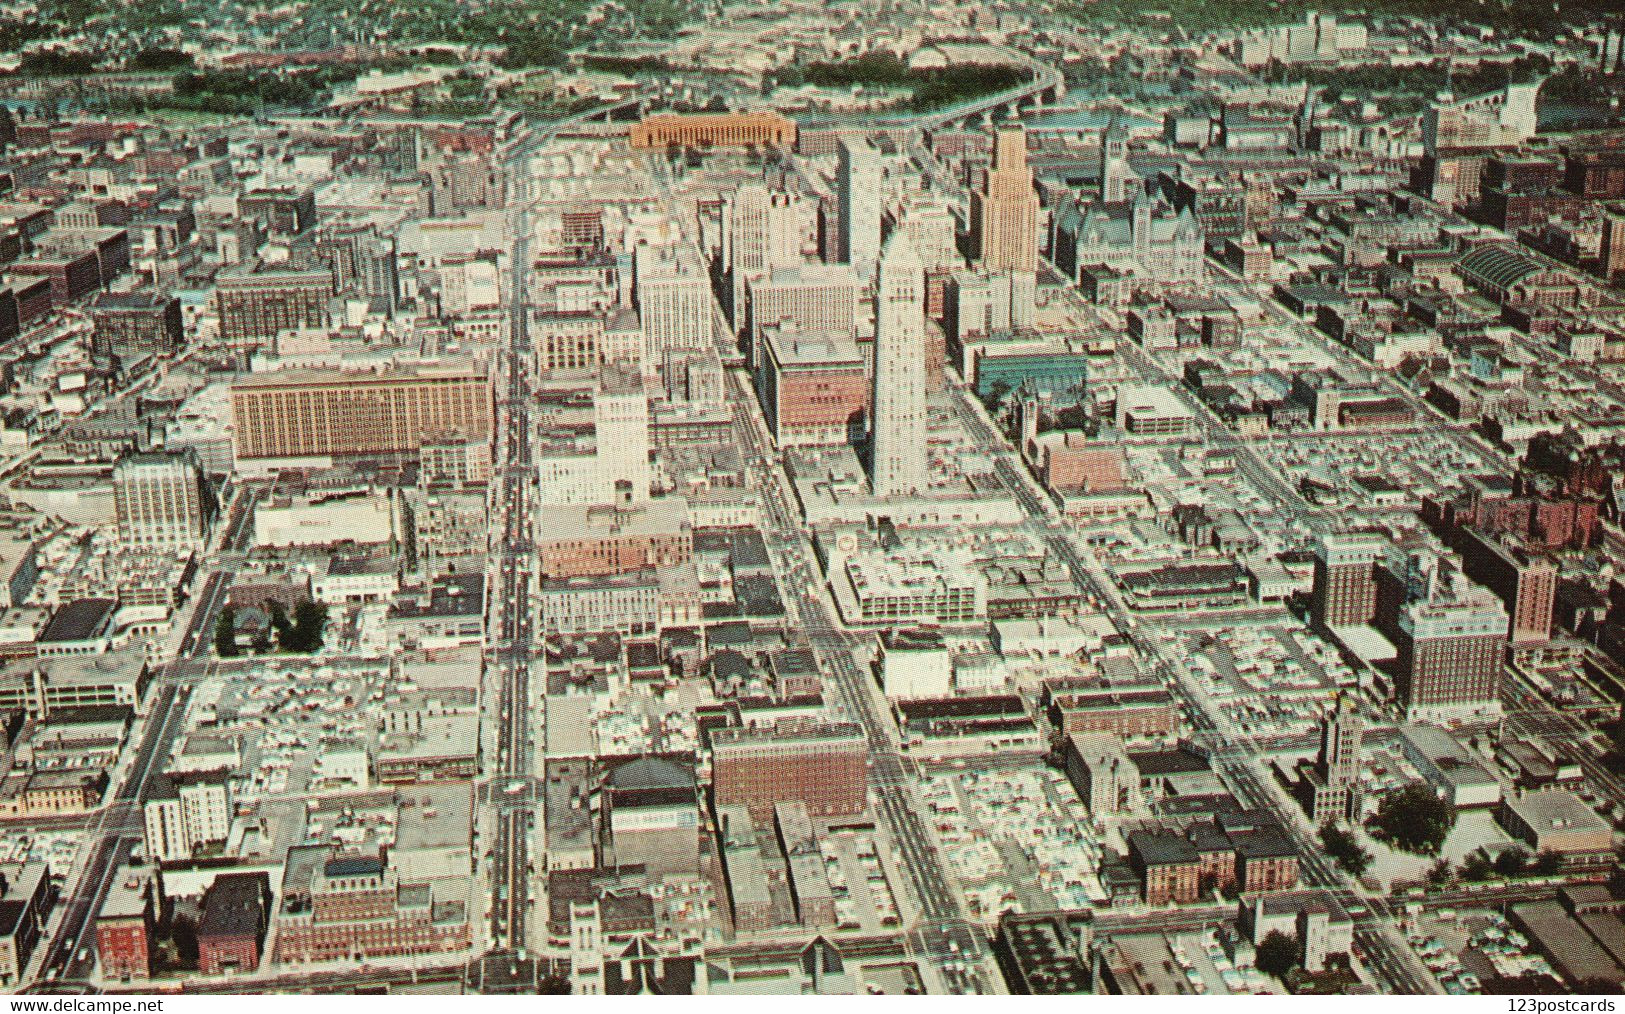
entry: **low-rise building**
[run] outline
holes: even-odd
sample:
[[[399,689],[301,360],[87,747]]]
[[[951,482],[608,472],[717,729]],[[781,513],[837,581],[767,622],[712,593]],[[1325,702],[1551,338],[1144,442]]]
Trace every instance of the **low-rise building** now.
[[[693,550],[693,537],[687,501],[680,497],[664,497],[633,504],[596,506],[564,505],[549,510],[547,524],[538,532],[537,547],[543,576],[556,579],[609,576],[659,566],[677,566],[690,560]]]
[[[1403,753],[1433,789],[1453,807],[1482,807],[1493,806],[1501,800],[1501,786],[1496,776],[1470,754],[1448,731],[1432,726],[1411,724],[1401,728],[1400,745]]]
[[[0,986],[20,989],[31,957],[45,929],[56,894],[56,888],[52,885],[49,868],[43,862],[29,862],[11,874],[0,878]]]
[[[269,877],[264,871],[221,874],[214,879],[203,895],[202,912],[196,931],[199,971],[206,975],[225,975],[257,971],[269,923],[271,896]]]
[[[1521,793],[1505,798],[1497,815],[1503,827],[1535,853],[1557,853],[1569,867],[1605,869],[1613,862],[1613,835],[1608,823],[1570,791],[1555,788]]]
[[[156,871],[144,872],[127,866],[116,875],[96,919],[96,942],[99,970],[105,980],[133,982],[145,981],[151,977],[157,953],[157,924],[162,892]]]
[[[411,721],[391,722],[380,735],[374,764],[378,781],[385,784],[406,784],[434,781],[462,780],[472,778],[478,773],[479,731],[479,715],[471,711],[434,714],[416,714]]]
[[[1131,864],[1142,879],[1142,898],[1148,905],[1186,904],[1194,902],[1199,898],[1202,886],[1203,862],[1195,846],[1185,837],[1172,830],[1134,831],[1128,837],[1128,851]]]

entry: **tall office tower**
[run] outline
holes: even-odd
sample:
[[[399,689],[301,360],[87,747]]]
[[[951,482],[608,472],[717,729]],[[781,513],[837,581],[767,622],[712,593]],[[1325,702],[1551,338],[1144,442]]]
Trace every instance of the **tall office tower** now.
[[[848,265],[807,263],[792,267],[775,269],[770,275],[753,280],[749,286],[750,316],[750,360],[754,366],[761,362],[759,343],[764,329],[775,326],[793,326],[802,334],[844,339],[856,338],[858,325],[858,303],[862,284],[854,270]]]
[[[907,495],[927,488],[926,415],[926,321],[924,313],[924,272],[918,255],[903,233],[890,240],[879,264],[876,302],[877,318],[873,377],[871,445],[871,477],[873,493],[878,496]]]
[[[1625,75],[1625,17],[1616,17],[1606,23],[1599,64],[1599,69],[1603,74]]]
[[[594,420],[597,466],[603,479],[604,487],[613,491],[614,501],[618,503],[647,501],[650,487],[648,400],[643,388],[641,373],[629,367],[612,365],[604,368],[600,385],[594,401]]]
[[[984,192],[972,194],[972,242],[974,251],[984,269],[997,272],[1032,272],[1036,270],[1038,245],[1037,226],[1039,202],[1027,156],[1025,133],[1019,122],[999,126],[995,139],[993,166],[988,175]]]
[[[935,197],[918,196],[907,200],[899,216],[896,228],[905,233],[921,259],[926,275],[926,314],[934,321],[940,321],[946,316],[947,292],[952,274],[966,266],[956,238],[956,220],[945,202]],[[939,388],[942,376],[939,364],[935,370],[928,368],[928,389],[935,390]],[[929,337],[936,339],[940,337],[940,332],[932,331]]]
[[[481,367],[470,365],[412,365],[367,372],[330,369],[257,374],[231,386],[234,452],[238,459],[407,453],[416,454],[423,443],[449,430],[459,431],[471,440],[488,440],[494,424],[491,381]]]
[[[1510,615],[1510,640],[1515,644],[1550,641],[1559,578],[1557,565],[1552,558],[1541,552],[1532,552],[1512,539],[1470,527],[1464,527],[1454,543],[1462,556],[1464,572],[1472,579],[1485,586],[1502,600]]]
[[[194,456],[189,454],[131,454],[120,458],[113,471],[113,486],[119,542],[124,549],[149,549],[170,550],[196,548],[204,541],[207,523],[207,495],[203,475]]]
[[[1374,535],[1324,535],[1316,546],[1311,603],[1312,613],[1317,622],[1327,627],[1368,624],[1374,619],[1377,609],[1377,567],[1388,551],[1387,539]]]
[[[215,296],[222,342],[237,348],[251,348],[269,344],[283,331],[325,327],[330,323],[329,306],[334,293],[333,273],[329,270],[294,270],[255,266],[248,269],[223,272],[218,278]]]
[[[1603,24],[1603,36],[1598,48],[1598,71],[1605,75],[1616,73],[1625,65],[1625,35],[1621,31],[1621,24],[1612,18]]]
[[[729,277],[731,291],[729,318],[736,334],[744,330],[746,319],[746,298],[749,282],[779,267],[796,265],[800,260],[800,211],[791,195],[773,192],[759,182],[742,185],[725,208],[727,226],[723,236],[723,263]]]
[[[1505,90],[1498,122],[1505,133],[1520,144],[1534,137],[1538,129],[1537,105],[1540,83],[1508,84]]]
[[[1605,211],[1600,259],[1601,263],[1600,273],[1605,281],[1612,281],[1618,276],[1625,273],[1625,209]]]
[[[851,265],[864,279],[872,275],[880,253],[883,167],[879,153],[867,138],[842,138],[838,145],[837,192],[839,207],[840,261]]]
[[[1030,327],[1034,313],[1038,243],[1037,226],[1039,202],[1027,156],[1025,133],[1019,122],[1001,125],[995,137],[993,166],[987,177],[985,192],[972,194],[972,244],[982,270],[1010,276],[1010,316],[1012,327]]]
[[[634,260],[635,285],[634,294],[643,335],[643,363],[652,365],[662,362],[667,349],[704,347],[714,344],[711,325],[713,307],[710,287],[706,277],[698,268],[680,261],[669,251],[661,252],[653,247],[638,247]]]
[[[1315,56],[1320,59],[1335,59],[1339,53],[1338,32],[1338,23],[1335,16],[1312,12],[1308,16],[1308,23],[1315,28]]]
[[[1395,626],[1397,654],[1395,690],[1408,720],[1449,721],[1500,713],[1499,691],[1509,624],[1508,612],[1494,593],[1469,581],[1464,574],[1441,562],[1424,579],[1427,587],[1400,608]]]
[[[947,205],[940,200],[928,198],[910,201],[898,221],[898,229],[906,235],[919,256],[923,267],[928,272],[958,269],[964,265],[956,243],[954,219]]]
[[[1099,165],[1101,199],[1108,203],[1122,202],[1130,198],[1130,183],[1134,177],[1134,173],[1127,160],[1127,138],[1114,115],[1103,135]]]
[[[1352,821],[1357,818],[1360,806],[1360,784],[1359,780],[1364,726],[1355,696],[1349,692],[1340,695],[1334,707],[1323,719],[1320,750],[1316,762],[1311,818],[1317,825],[1331,821]]]

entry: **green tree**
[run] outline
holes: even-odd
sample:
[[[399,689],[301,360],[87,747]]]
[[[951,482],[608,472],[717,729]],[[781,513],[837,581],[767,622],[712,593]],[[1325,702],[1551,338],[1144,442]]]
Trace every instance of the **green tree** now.
[[[1090,420],[1088,412],[1082,405],[1071,405],[1059,410],[1056,416],[1057,427],[1064,430],[1077,430],[1086,428]]]
[[[1525,850],[1518,848],[1510,848],[1501,852],[1494,861],[1494,870],[1503,877],[1513,878],[1525,875],[1528,871],[1529,863],[1529,855]]]
[[[1351,832],[1334,823],[1327,823],[1321,827],[1319,834],[1320,840],[1327,853],[1344,870],[1355,877],[1362,877],[1373,861],[1373,857],[1369,850],[1363,848]]]
[[[270,600],[266,608],[269,620],[269,625],[278,643],[284,650],[288,650],[287,642],[292,626],[285,607],[280,601]]]
[[[183,915],[176,916],[170,929],[170,937],[176,948],[176,955],[182,963],[194,968],[199,957],[199,950],[195,924],[190,917]]]
[[[1453,807],[1443,801],[1425,783],[1414,783],[1383,797],[1377,812],[1367,823],[1367,828],[1375,838],[1394,848],[1418,855],[1436,856],[1454,825],[1456,817]]]
[[[1460,869],[1461,878],[1466,881],[1473,882],[1481,882],[1487,880],[1495,871],[1495,865],[1482,850],[1477,850],[1466,857]]]
[[[37,50],[24,55],[20,62],[19,73],[24,76],[81,76],[93,73],[97,70],[95,58],[85,53],[54,50]]]
[[[315,653],[323,645],[323,636],[329,610],[326,605],[304,600],[295,607],[291,625],[279,641],[283,651],[306,654]]]
[[[1533,861],[1532,872],[1538,876],[1552,876],[1560,872],[1563,866],[1563,859],[1560,853],[1549,851],[1545,851],[1538,854]]]
[[[129,60],[127,65],[130,70],[139,71],[155,71],[188,69],[194,66],[193,57],[183,51],[170,48],[153,47],[140,51]]]
[[[218,657],[225,658],[236,657],[239,653],[236,642],[235,630],[236,622],[236,609],[228,604],[217,617],[214,629],[215,650]]]
[[[1258,970],[1274,977],[1284,983],[1288,975],[1299,963],[1300,947],[1297,938],[1278,931],[1269,932],[1256,946],[1255,965]]]
[[[1010,392],[1010,385],[1001,380],[992,383],[987,394],[983,399],[986,407],[990,413],[997,412]]]

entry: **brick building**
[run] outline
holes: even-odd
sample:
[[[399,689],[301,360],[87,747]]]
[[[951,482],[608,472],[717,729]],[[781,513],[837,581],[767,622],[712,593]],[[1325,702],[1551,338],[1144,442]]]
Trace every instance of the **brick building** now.
[[[693,548],[692,526],[689,520],[687,500],[668,496],[633,505],[559,507],[553,511],[537,542],[542,574],[549,578],[595,577],[626,573],[649,567],[681,565],[691,559]]]
[[[682,115],[676,114],[660,114],[646,117],[631,128],[630,143],[633,148],[664,148],[670,145],[736,147],[755,145],[792,148],[796,141],[796,124],[788,118],[773,112],[742,112],[734,113]]]
[[[1387,542],[1379,536],[1326,536],[1317,544],[1313,568],[1312,612],[1316,621],[1328,627],[1368,623],[1375,612],[1377,601],[1377,568],[1387,551]]]
[[[222,342],[235,347],[254,348],[269,344],[283,331],[326,327],[330,320],[330,302],[335,292],[333,275],[330,269],[305,270],[271,268],[256,264],[222,273],[218,278],[215,296]]]
[[[871,396],[865,357],[855,342],[844,338],[806,338],[771,327],[763,331],[756,385],[768,425],[778,446],[842,444],[861,432]]]
[[[107,980],[140,981],[150,978],[156,953],[156,928],[161,891],[155,874],[147,875],[127,869],[111,887],[95,922],[99,972]]]
[[[324,845],[291,848],[286,861],[276,944],[276,961],[286,964],[460,952],[469,946],[466,877],[449,877],[441,881],[427,879],[402,882],[400,871],[381,854],[343,855]]]
[[[1473,529],[1462,529],[1458,545],[1467,575],[1488,588],[1501,599],[1510,616],[1509,637],[1514,644],[1548,641],[1551,637],[1558,580],[1557,565],[1550,557],[1530,552],[1515,544],[1504,542]]]
[[[1510,480],[1496,475],[1470,477],[1462,494],[1451,501],[1424,500],[1421,517],[1453,547],[1457,528],[1473,527],[1491,535],[1513,535],[1533,548],[1547,550],[1590,548],[1600,536],[1602,490],[1607,488],[1607,480],[1594,482],[1583,462],[1564,462],[1575,471],[1571,476],[1550,476],[1522,470]],[[1537,451],[1533,442],[1531,453],[1560,453],[1562,445],[1545,452]]]
[[[1186,904],[1197,902],[1204,894],[1237,890],[1246,893],[1265,893],[1292,889],[1298,883],[1298,857],[1283,828],[1272,818],[1259,812],[1225,813],[1210,820],[1196,820],[1184,828],[1149,826],[1128,834],[1129,863],[1142,880],[1142,898],[1149,905]]]
[[[221,873],[204,893],[202,915],[196,931],[200,971],[207,975],[251,972],[257,969],[269,922],[271,891],[268,875],[262,871],[250,873]]]
[[[1085,433],[1077,431],[1056,431],[1043,434],[1035,434],[1028,442],[1027,452],[1036,463],[1041,481],[1050,489],[1091,493],[1120,491],[1126,488],[1126,463],[1123,449],[1090,441]]]
[[[360,454],[414,453],[425,442],[449,430],[458,430],[471,440],[488,439],[494,421],[490,380],[483,370],[473,366],[438,366],[399,367],[376,372],[347,372],[336,370],[290,371],[251,377],[232,386],[235,452],[238,459]]]
[[[1058,730],[1071,734],[1102,732],[1115,734],[1125,739],[1164,739],[1172,737],[1179,729],[1179,710],[1170,693],[1163,689],[1123,689],[1102,688],[1055,694],[1051,700],[1049,718]]]
[[[124,293],[100,293],[92,300],[86,311],[93,324],[92,351],[99,356],[133,357],[173,353],[183,343],[183,324],[179,298],[146,291]]]
[[[20,281],[30,277],[40,277],[48,281],[51,300],[54,305],[63,306],[90,294],[102,284],[99,260],[95,250],[71,255],[39,258],[17,262],[9,266],[8,271]]]
[[[867,807],[867,748],[859,726],[847,724],[824,725],[787,721],[771,727],[722,729],[712,733],[712,782],[716,806],[745,805],[757,819],[765,819],[777,804],[798,801],[804,804],[810,816],[848,816],[862,813]]]
[[[1199,899],[1202,881],[1203,861],[1196,847],[1186,838],[1171,830],[1157,831],[1136,831],[1129,834],[1128,844],[1130,864],[1142,879],[1142,897],[1146,904],[1155,906],[1192,903]]]

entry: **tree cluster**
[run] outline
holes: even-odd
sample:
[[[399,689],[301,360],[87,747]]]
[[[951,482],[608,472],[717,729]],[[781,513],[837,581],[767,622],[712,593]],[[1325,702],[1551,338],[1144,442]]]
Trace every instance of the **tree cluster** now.
[[[282,604],[273,601],[269,606],[270,624],[281,651],[298,654],[312,654],[321,647],[328,614],[328,606],[304,600],[296,605],[291,620]]]
[[[1528,876],[1551,876],[1560,871],[1562,866],[1561,855],[1547,851],[1533,857],[1526,850],[1514,847],[1504,850],[1493,858],[1482,848],[1467,856],[1459,869],[1460,879],[1470,882],[1481,882],[1497,877],[1512,879]]]
[[[1328,855],[1344,870],[1354,877],[1363,876],[1373,861],[1372,853],[1360,845],[1354,834],[1334,823],[1327,823],[1319,830],[1319,838]]]
[[[271,651],[273,636],[277,650],[293,654],[311,654],[322,648],[328,615],[328,606],[305,599],[296,605],[291,617],[280,602],[272,601],[267,606],[271,636],[257,638],[251,648],[257,652]],[[214,644],[217,657],[234,658],[242,654],[236,637],[237,609],[227,604],[217,617],[214,629]]]
[[[1414,783],[1384,796],[1376,813],[1367,823],[1367,830],[1378,840],[1396,849],[1419,855],[1436,856],[1455,824],[1456,815],[1453,807],[1441,799],[1425,783]]]
[[[1277,930],[1269,933],[1257,944],[1255,956],[1255,967],[1260,971],[1272,976],[1285,983],[1292,970],[1299,966],[1301,949],[1298,939]]]
[[[806,83],[821,87],[844,88],[863,86],[912,91],[908,104],[916,110],[937,108],[1015,88],[1030,79],[1030,72],[1022,67],[1004,64],[956,64],[941,68],[917,69],[888,52],[873,52],[853,59],[834,63],[820,62],[781,71],[777,78],[778,84],[790,86]]]

